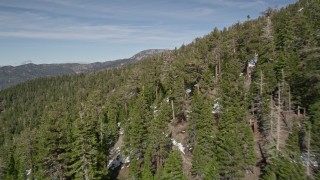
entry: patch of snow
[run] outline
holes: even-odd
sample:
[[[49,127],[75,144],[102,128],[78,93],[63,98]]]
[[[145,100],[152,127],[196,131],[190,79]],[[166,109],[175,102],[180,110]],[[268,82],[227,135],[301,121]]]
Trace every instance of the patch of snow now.
[[[221,109],[221,104],[220,106],[219,102],[217,102],[213,105],[212,112],[213,114],[218,113],[219,113]]]
[[[189,88],[185,90],[185,93],[189,95],[191,92],[191,88],[190,90]]]
[[[298,12],[300,12],[305,9],[303,7],[299,9]]]
[[[119,135],[123,135],[124,133],[123,129],[121,128],[120,127],[119,134]]]
[[[121,165],[122,161],[122,156],[120,155],[118,155],[116,159],[110,160],[109,159],[108,165],[107,167],[109,167],[107,168],[113,170]]]
[[[168,138],[169,134],[165,134],[165,132],[162,132],[163,136],[164,134],[166,138],[167,136]]]
[[[171,139],[174,146],[175,144],[176,148],[177,146],[179,150],[184,154],[185,154],[184,150],[185,148],[182,144],[177,142],[176,140],[172,139]]]
[[[31,169],[27,170],[26,169],[26,174],[28,177],[31,173]]]
[[[123,160],[122,158],[122,163],[130,163],[130,156],[125,157]]]
[[[212,108],[212,112],[213,114],[220,113],[221,113],[222,108],[223,108],[221,104],[220,106],[219,100],[220,102],[220,98],[216,98],[214,101],[213,107]]]
[[[254,67],[256,64],[258,60],[258,54],[255,54],[254,58],[250,60],[249,59],[248,66],[250,67]]]
[[[157,110],[158,107],[157,106],[153,104],[154,105],[150,105],[150,108],[154,110]]]
[[[308,165],[310,166],[317,167],[319,166],[318,161],[318,159],[316,155],[314,154],[310,154],[310,158],[308,162],[308,154],[305,152],[303,152],[301,156],[301,159],[304,166],[308,166]]]

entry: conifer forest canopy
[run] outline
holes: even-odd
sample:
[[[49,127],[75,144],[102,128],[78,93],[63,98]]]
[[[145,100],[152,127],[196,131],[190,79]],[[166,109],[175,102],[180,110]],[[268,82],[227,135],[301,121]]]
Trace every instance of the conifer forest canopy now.
[[[92,73],[40,78],[0,91],[0,179],[141,179],[145,180],[160,179],[210,179],[320,179],[319,163],[320,157],[320,0],[301,0],[285,8],[277,9],[269,8],[258,18],[235,24],[222,30],[215,29],[208,34],[176,49],[162,53],[136,63]]]

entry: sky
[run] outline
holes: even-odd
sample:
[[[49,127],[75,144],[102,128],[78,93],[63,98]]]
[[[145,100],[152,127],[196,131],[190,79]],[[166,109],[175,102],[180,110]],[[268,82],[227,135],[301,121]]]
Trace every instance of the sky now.
[[[15,66],[30,62],[37,64],[64,63],[76,62],[81,63],[100,62],[130,57],[141,50],[150,49],[172,49],[191,42],[197,37],[201,37],[209,33],[217,26],[220,30],[239,21],[242,22],[246,20],[248,14],[252,19],[257,17],[268,7],[283,7],[295,2],[297,0],[0,0],[0,66],[11,65]]]

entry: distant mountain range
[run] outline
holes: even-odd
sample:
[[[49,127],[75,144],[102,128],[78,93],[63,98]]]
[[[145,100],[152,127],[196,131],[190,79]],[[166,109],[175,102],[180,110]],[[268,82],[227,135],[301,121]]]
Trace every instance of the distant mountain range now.
[[[23,82],[41,77],[50,77],[64,75],[69,75],[76,74],[93,72],[109,68],[135,63],[141,60],[145,59],[154,55],[163,53],[169,50],[161,49],[150,49],[139,52],[130,58],[111,61],[90,63],[88,64],[75,63],[55,64],[36,64],[30,63],[18,66],[4,66],[0,67],[0,90],[5,89]]]

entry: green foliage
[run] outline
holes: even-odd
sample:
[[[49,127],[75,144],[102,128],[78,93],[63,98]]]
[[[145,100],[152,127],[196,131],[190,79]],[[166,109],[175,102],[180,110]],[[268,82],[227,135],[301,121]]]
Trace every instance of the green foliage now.
[[[153,179],[153,175],[151,171],[152,167],[151,168],[152,164],[151,158],[152,156],[151,157],[151,152],[152,151],[148,150],[147,151],[145,154],[144,161],[144,165],[142,175],[142,179],[145,180],[151,180]]]
[[[305,178],[300,159],[301,151],[306,150],[301,144],[303,131],[295,122],[284,147],[275,155],[266,150],[271,143],[270,128],[271,112],[276,112],[274,103],[277,93],[277,84],[282,83],[282,106],[288,109],[289,91],[290,86],[291,106],[292,110],[299,105],[306,108],[307,121],[312,124],[311,147],[313,152],[319,154],[320,111],[319,54],[320,38],[319,34],[320,0],[302,0],[288,7],[272,11],[257,19],[235,24],[221,31],[216,28],[209,34],[177,49],[138,63],[94,73],[33,80],[0,92],[0,179],[56,179],[106,179],[110,170],[107,163],[111,159],[110,151],[117,141],[121,142],[121,153],[130,156],[129,179],[186,179],[185,174],[201,179],[238,179],[244,177],[244,172],[252,170],[257,161],[255,148],[254,136],[247,121],[249,116],[256,115],[262,136],[262,149],[267,157],[264,172],[263,179],[301,179]],[[167,128],[172,119],[177,127],[182,123],[188,125],[187,134],[179,133],[187,142],[184,155],[172,150],[171,137],[176,127]],[[249,60],[253,58],[256,52],[259,59],[250,77],[246,72]],[[185,172],[190,162],[192,156],[191,172]],[[213,106],[219,104],[219,111],[212,112]],[[30,170],[30,174],[26,175],[26,170]],[[181,156],[185,158],[182,162]]]
[[[270,180],[273,179],[277,179],[281,180],[290,179],[297,180],[306,179],[305,175],[303,173],[300,168],[301,168],[301,165],[297,164],[293,161],[288,158],[285,157],[281,155],[275,159],[269,164],[265,167],[265,170],[264,175],[262,179]]]
[[[204,176],[204,172],[209,160],[209,162],[213,161],[213,158],[215,158],[215,145],[216,147],[215,140],[215,136],[217,129],[213,114],[212,115],[211,105],[208,101],[203,99],[202,102],[203,104],[199,107],[201,110],[199,115],[199,119],[196,119],[196,125],[197,129],[196,134],[196,139],[195,146],[193,151],[192,168],[192,172],[194,176],[198,176],[202,177]]]
[[[163,101],[160,105],[159,109],[155,108],[154,113],[154,118],[151,120],[149,128],[148,141],[148,148],[151,152],[150,156],[153,158],[149,159],[156,163],[152,165],[150,165],[150,170],[152,170],[152,172],[156,172],[159,168],[163,166],[163,162],[168,156],[171,145],[171,141],[169,137],[168,123],[171,119],[171,111],[168,103]]]
[[[187,179],[184,175],[182,171],[182,160],[181,156],[179,152],[175,150],[173,150],[169,155],[169,156],[165,163],[162,173],[161,179],[166,180],[170,180],[174,179],[181,180]]]
[[[216,162],[216,157],[213,157],[212,159],[205,168],[204,176],[204,180],[212,180],[219,179],[219,168],[218,170],[219,166],[217,160]]]
[[[126,145],[128,149],[130,152],[129,153],[132,159],[130,167],[130,174],[131,174],[133,178],[139,178],[141,177],[141,173],[140,168],[143,162],[143,157],[145,152],[147,148],[147,128],[148,122],[151,118],[149,111],[149,108],[145,97],[143,94],[139,94],[129,114],[130,119],[128,120],[130,121],[127,126],[126,133],[130,134],[130,136],[126,136]]]
[[[98,143],[95,132],[96,128],[97,130],[95,117],[93,113],[86,111],[85,105],[82,106],[79,112],[79,118],[74,123],[73,139],[71,153],[70,153],[72,164],[70,165],[70,169],[69,176],[73,176],[76,178],[92,179],[98,174],[99,169],[96,169],[97,161],[96,156],[98,152],[98,146],[97,148]]]

